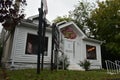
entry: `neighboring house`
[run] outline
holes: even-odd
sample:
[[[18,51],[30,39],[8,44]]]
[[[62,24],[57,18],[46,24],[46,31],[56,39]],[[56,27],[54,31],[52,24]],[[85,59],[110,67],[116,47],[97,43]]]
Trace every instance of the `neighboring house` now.
[[[37,36],[38,26],[38,14],[37,16],[33,16],[21,21],[21,22],[17,27],[16,25],[15,31],[11,33],[3,31],[4,35],[3,38],[4,36],[4,50],[3,54],[2,61],[8,69],[9,68],[13,67],[20,68],[36,68],[37,66],[37,55],[38,40]],[[70,63],[68,69],[75,70],[79,70],[83,69],[77,64],[81,62],[79,61],[83,61],[86,59],[90,61],[91,63],[91,69],[100,69],[102,65],[101,62],[101,49],[100,44],[101,46],[101,41],[96,40],[88,38],[78,27],[75,23],[71,22],[68,22],[57,26],[59,30],[60,34],[60,51],[59,53],[60,55],[62,50],[63,54],[67,56]],[[52,38],[52,29],[49,25],[46,29],[46,35],[45,41],[46,43],[44,49],[45,49],[44,60],[44,67],[50,67],[51,56]],[[49,23],[51,22],[47,21],[48,24],[51,24]]]
[[[60,34],[61,37],[60,38],[61,43],[60,44],[60,49],[63,53],[64,51],[65,56],[66,54],[70,62],[70,66],[69,64],[68,69],[75,70],[80,70],[82,69],[79,64],[81,62],[79,61],[89,60],[91,64],[91,67],[89,68],[94,69],[98,69],[102,68],[101,59],[101,49],[100,44],[101,46],[101,41],[100,41],[93,39],[89,38],[80,30],[76,24],[72,22],[68,22],[68,23],[63,24],[59,26]]]

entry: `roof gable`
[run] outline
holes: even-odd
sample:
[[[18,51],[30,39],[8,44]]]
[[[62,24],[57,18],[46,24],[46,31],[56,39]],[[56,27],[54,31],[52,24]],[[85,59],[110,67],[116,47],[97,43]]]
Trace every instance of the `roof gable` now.
[[[66,22],[65,24],[65,21],[63,25],[61,22],[61,26],[58,22],[59,25],[58,26],[59,30],[62,30],[64,28],[71,27],[75,33],[81,37],[84,37],[82,38],[87,37],[82,31],[75,23],[71,21],[72,22]]]
[[[80,28],[73,22],[67,22],[63,21],[63,22],[58,23],[58,27],[60,31],[61,30],[64,28],[71,27],[75,33],[81,37],[82,37],[83,40],[90,42],[99,43],[97,44],[102,44],[102,41],[96,40],[97,39],[88,38]],[[67,31],[66,30],[66,32],[67,32]]]
[[[33,15],[35,16],[31,16],[27,18],[27,19],[32,21],[34,24],[38,24],[39,22],[39,15]],[[51,25],[51,23],[47,18],[46,20],[47,24],[50,25]]]

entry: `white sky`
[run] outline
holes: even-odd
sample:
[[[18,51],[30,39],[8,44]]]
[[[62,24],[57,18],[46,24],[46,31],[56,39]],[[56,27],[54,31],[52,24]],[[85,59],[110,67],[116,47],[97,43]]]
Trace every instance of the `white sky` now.
[[[68,11],[73,10],[75,5],[79,4],[78,3],[78,1],[85,1],[87,0],[51,0],[47,0],[48,10],[48,12],[47,16],[46,16],[49,21],[51,21],[57,17],[57,16],[61,16],[69,14],[68,13]],[[40,4],[41,0],[27,0],[27,4],[29,5],[26,6],[25,15],[26,13],[26,17],[32,16],[38,14],[38,8],[40,8]],[[87,1],[92,2],[98,1],[96,0],[88,0]]]
[[[46,17],[47,17],[47,18],[50,22],[56,18],[58,16],[60,16],[67,15],[69,11],[74,9],[74,6],[78,4],[78,1],[85,1],[94,2],[98,0],[47,0],[48,9],[48,13]],[[41,0],[25,0],[27,1],[27,5],[25,9],[26,18],[34,15],[38,14],[38,8],[40,8],[40,4]],[[2,26],[1,28],[0,26],[0,32],[1,30]],[[99,0],[101,1],[103,0]]]

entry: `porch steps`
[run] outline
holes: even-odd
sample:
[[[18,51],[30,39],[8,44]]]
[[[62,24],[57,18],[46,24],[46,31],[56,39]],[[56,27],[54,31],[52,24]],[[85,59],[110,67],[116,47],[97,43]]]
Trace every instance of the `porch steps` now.
[[[74,59],[73,61],[70,61],[70,63],[68,67],[68,70],[83,70],[84,72],[84,70],[79,64],[75,63]]]

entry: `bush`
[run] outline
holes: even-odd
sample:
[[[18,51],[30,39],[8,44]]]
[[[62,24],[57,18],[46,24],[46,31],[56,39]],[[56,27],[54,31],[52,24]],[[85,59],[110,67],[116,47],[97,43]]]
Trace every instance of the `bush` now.
[[[90,67],[91,63],[87,60],[85,59],[84,61],[80,61],[80,64],[79,65],[83,67],[85,70],[86,71],[88,71]]]

